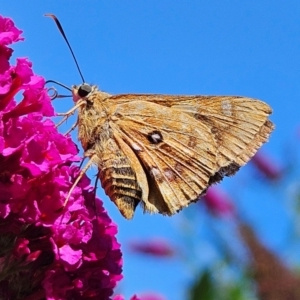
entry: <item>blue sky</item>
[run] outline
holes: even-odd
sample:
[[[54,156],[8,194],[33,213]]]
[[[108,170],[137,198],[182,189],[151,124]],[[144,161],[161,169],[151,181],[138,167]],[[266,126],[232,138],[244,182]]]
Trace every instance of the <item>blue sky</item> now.
[[[296,132],[299,128],[300,68],[300,2],[295,0],[268,0],[246,1],[240,0],[180,1],[162,0],[140,1],[91,1],[33,1],[14,3],[5,2],[1,4],[1,14],[13,18],[17,26],[24,31],[25,42],[14,46],[16,56],[28,56],[33,62],[34,71],[48,79],[57,80],[69,86],[80,83],[80,78],[68,49],[52,20],[42,16],[46,13],[53,13],[60,19],[78,60],[86,81],[98,85],[103,90],[113,94],[131,93],[193,94],[214,95],[243,95],[263,100],[272,106],[274,112],[271,118],[276,125],[276,130],[263,150],[280,163],[289,156],[289,152],[285,152],[286,147],[299,146]],[[180,247],[182,233],[177,233],[182,215],[171,218],[143,215],[139,210],[133,221],[125,221],[100,189],[98,194],[104,201],[110,215],[119,226],[119,239],[124,248],[124,280],[119,289],[128,296],[136,292],[155,290],[174,300],[184,299],[182,292],[189,282],[190,277],[185,265],[175,260],[167,262],[132,257],[126,250],[126,243],[132,239],[144,239],[157,236],[164,236]],[[249,218],[260,225],[264,222],[263,215],[268,210],[268,225],[261,233],[274,248],[280,247],[280,232],[285,230],[279,223],[280,211],[267,193],[263,204],[253,191],[246,194],[252,204],[241,202],[247,207]],[[232,190],[244,180],[246,172],[252,172],[247,165],[236,177],[224,180],[222,187]],[[57,111],[65,111],[72,106],[72,101],[65,99],[56,104]],[[165,280],[157,280],[158,274]],[[267,234],[271,231],[279,234]],[[196,210],[195,205],[189,209]]]

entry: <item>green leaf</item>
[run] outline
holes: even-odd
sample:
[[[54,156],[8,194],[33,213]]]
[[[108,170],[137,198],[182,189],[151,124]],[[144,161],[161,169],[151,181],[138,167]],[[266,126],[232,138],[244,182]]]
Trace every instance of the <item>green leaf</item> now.
[[[209,272],[205,270],[199,277],[191,288],[190,293],[190,300],[215,300],[214,296],[214,292],[212,280]]]
[[[227,299],[230,300],[241,300],[245,299],[244,296],[243,290],[242,287],[238,286],[234,286],[232,287],[228,290],[228,292]]]

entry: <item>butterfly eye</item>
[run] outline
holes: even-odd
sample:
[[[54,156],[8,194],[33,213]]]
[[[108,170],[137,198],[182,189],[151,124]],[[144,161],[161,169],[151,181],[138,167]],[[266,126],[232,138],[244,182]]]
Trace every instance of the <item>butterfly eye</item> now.
[[[92,87],[90,85],[86,84],[82,84],[79,88],[78,90],[78,94],[82,99],[82,97],[86,97],[92,90]]]

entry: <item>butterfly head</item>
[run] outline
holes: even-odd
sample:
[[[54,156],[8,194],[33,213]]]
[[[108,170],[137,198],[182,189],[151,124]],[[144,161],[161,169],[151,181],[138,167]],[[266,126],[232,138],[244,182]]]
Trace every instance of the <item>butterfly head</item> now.
[[[91,105],[93,105],[95,101],[98,102],[107,98],[112,95],[107,93],[100,91],[97,86],[88,84],[84,83],[78,86],[73,86],[72,89],[73,101],[77,104],[79,100],[80,101],[84,103],[88,103]]]
[[[72,91],[73,97],[74,102],[76,102],[81,99],[83,99],[82,100],[90,97],[94,92],[98,91],[98,88],[89,84],[85,83],[82,84],[76,87],[76,85],[72,87]]]

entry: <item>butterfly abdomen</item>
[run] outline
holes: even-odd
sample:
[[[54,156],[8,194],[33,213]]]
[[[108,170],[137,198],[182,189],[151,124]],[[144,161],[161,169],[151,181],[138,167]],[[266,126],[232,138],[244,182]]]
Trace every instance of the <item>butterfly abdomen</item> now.
[[[125,218],[130,219],[133,217],[134,210],[141,200],[142,198],[142,191],[138,184],[136,176],[134,172],[131,167],[127,158],[123,156],[117,156],[113,155],[115,156],[110,158],[102,162],[102,166],[99,174],[99,178],[102,186],[105,192],[116,205],[122,214]]]
[[[107,195],[115,204],[125,218],[130,219],[132,218],[136,207],[142,199],[142,190],[139,185],[136,175],[132,168],[130,161],[116,142],[108,120],[103,113],[97,120],[86,106],[81,112],[81,116],[79,118],[79,139],[86,153],[91,152],[98,158],[93,159],[99,170],[99,177],[102,187]]]

